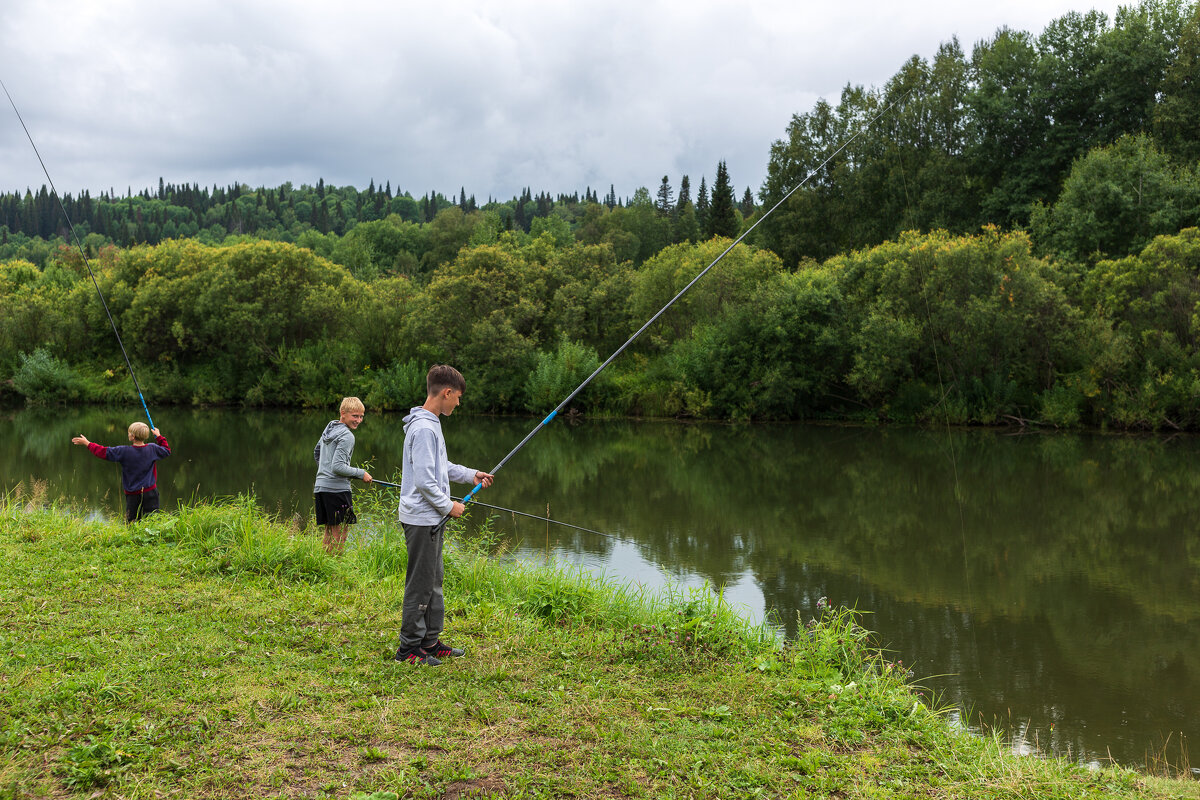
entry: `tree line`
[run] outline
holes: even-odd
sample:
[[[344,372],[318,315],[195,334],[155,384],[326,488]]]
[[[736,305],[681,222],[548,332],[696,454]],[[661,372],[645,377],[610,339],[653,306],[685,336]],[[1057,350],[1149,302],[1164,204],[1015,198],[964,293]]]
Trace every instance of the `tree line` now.
[[[127,247],[189,237],[207,244],[219,244],[238,236],[311,244],[324,236],[342,237],[361,224],[393,218],[415,226],[416,236],[443,211],[454,209],[465,215],[484,212],[496,231],[530,232],[538,220],[576,230],[588,214],[653,205],[658,218],[651,231],[634,224],[630,234],[650,237],[646,245],[634,247],[634,253],[647,253],[666,244],[699,239],[702,235],[736,235],[741,219],[754,213],[755,202],[748,186],[738,204],[723,161],[719,163],[711,193],[703,176],[696,201],[691,200],[689,176],[682,176],[677,200],[668,176],[664,176],[655,201],[643,188],[626,198],[618,198],[612,186],[602,200],[593,188],[567,194],[534,193],[527,188],[510,200],[479,203],[462,188],[456,199],[434,191],[416,199],[408,192],[393,192],[390,181],[378,188],[372,180],[364,192],[352,186],[310,185],[251,188],[242,184],[209,187],[160,181],[157,190],[127,191],[123,197],[110,190],[94,196],[88,191],[62,196],[62,208],[44,184],[38,192],[0,193],[0,259],[22,258],[41,266],[60,243],[73,243],[64,209],[83,241],[88,255],[106,245]],[[422,252],[409,250],[419,263]]]
[[[975,235],[907,232],[894,241],[790,269],[769,250],[739,245],[576,401],[576,409],[593,413],[747,419],[821,418],[1186,428],[1200,426],[1200,280],[1200,228],[1156,238],[1137,254],[1086,265],[1037,257],[1028,234],[990,227]],[[667,246],[638,266],[618,258],[611,243],[560,242],[548,230],[535,235],[504,231],[495,241],[464,247],[420,282],[402,274],[364,279],[306,248],[270,240],[214,246],[180,240],[100,253],[93,266],[151,403],[324,406],[354,391],[375,408],[404,409],[422,399],[425,365],[437,361],[458,364],[470,378],[469,405],[479,412],[548,411],[729,243],[724,237]],[[32,401],[129,400],[133,390],[103,309],[78,256],[65,248],[45,270],[20,260],[0,264],[0,371],[10,376],[2,391]]]
[[[1109,163],[1103,170],[1093,163],[1092,176],[1067,203],[1080,204],[1079,193],[1097,202],[1095,236],[1034,237],[1042,252],[1062,250],[1075,259],[1125,255],[1145,245],[1154,234],[1173,233],[1200,220],[1196,173],[1200,142],[1200,6],[1180,0],[1145,0],[1120,9],[1111,20],[1102,12],[1071,12],[1051,22],[1038,36],[1004,27],[966,53],[956,39],[942,45],[931,61],[914,56],[879,90],[847,85],[836,104],[821,100],[810,112],[794,115],[783,138],[773,143],[761,202],[768,207],[811,173],[810,181],[764,224],[760,242],[793,266],[805,258],[821,259],[895,238],[904,231],[941,229],[968,234],[987,224],[1035,230],[1063,197],[1064,182],[1081,159],[1100,148]],[[1166,201],[1172,208],[1163,217],[1136,219],[1145,200]],[[861,134],[824,166],[820,162],[856,133]],[[1143,188],[1159,197],[1143,198]]]

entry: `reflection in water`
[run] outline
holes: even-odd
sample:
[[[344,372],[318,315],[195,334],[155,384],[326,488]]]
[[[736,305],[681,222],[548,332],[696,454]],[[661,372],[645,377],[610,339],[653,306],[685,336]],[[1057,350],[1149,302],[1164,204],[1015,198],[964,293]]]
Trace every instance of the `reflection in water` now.
[[[968,724],[997,723],[1041,748],[1076,758],[1142,765],[1170,739],[1174,747],[1200,732],[1200,536],[1192,519],[1200,484],[1200,440],[1082,435],[1009,436],[995,431],[928,431],[800,425],[728,426],[603,421],[549,426],[514,458],[481,500],[613,533],[620,541],[498,514],[497,527],[519,537],[524,554],[550,553],[618,578],[659,586],[667,579],[718,586],[755,616],[771,612],[791,634],[822,597],[869,612],[867,624],[909,666],[943,699],[961,708]],[[329,415],[317,413],[167,410],[155,414],[177,453],[160,467],[164,504],[253,490],[265,509],[311,514],[312,446]],[[103,410],[15,414],[0,423],[0,485],[45,479],[51,495],[85,499],[117,515],[118,473],[68,442],[78,432],[107,445],[121,442],[128,419]],[[445,423],[451,459],[488,470],[530,429],[533,420],[454,417]],[[393,474],[403,442],[400,416],[369,415],[357,434],[356,459],[381,478]]]

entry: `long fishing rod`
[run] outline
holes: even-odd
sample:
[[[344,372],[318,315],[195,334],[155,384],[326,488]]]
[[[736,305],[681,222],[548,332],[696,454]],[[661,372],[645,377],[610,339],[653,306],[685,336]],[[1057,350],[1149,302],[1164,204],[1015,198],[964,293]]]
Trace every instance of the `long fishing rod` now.
[[[486,503],[476,500],[474,504],[483,507],[540,521],[548,522],[558,525],[616,540],[621,541],[620,537],[547,517],[532,514]],[[400,484],[374,479],[371,483],[390,488],[400,488]],[[462,502],[463,498],[450,496],[452,500]]]
[[[73,236],[74,240],[100,299],[120,348],[142,405],[151,429],[155,427],[130,360],[110,310],[91,267],[79,236],[33,139],[31,134],[4,83],[0,79],[0,85],[9,101],[32,147]]]
[[[490,472],[494,475],[542,429],[550,423],[565,406],[581,392],[584,388],[693,286],[731,251],[764,220],[848,146],[914,90],[910,89],[886,106],[793,187],[787,193],[740,235],[705,268],[699,273],[668,302],[619,347],[515,446]],[[463,499],[463,505],[468,504],[484,484],[478,483]]]

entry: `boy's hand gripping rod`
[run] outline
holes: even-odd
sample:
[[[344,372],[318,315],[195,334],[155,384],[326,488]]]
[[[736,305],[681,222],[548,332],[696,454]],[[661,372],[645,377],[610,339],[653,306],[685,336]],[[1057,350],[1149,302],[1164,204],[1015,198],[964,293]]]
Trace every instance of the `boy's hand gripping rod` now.
[[[810,172],[736,239],[631,336],[517,444],[490,472],[493,476],[545,426],[601,372],[692,287],[763,221],[843,150],[913,91],[911,88],[889,104]],[[477,483],[462,501],[465,506],[482,487],[482,483]]]

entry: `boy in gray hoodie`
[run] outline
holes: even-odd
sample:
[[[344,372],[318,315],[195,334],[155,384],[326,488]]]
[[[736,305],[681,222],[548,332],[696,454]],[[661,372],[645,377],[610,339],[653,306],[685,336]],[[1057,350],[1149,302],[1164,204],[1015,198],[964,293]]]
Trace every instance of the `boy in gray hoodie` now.
[[[339,411],[341,418],[328,423],[314,449],[313,455],[318,467],[314,490],[314,498],[317,524],[325,526],[324,547],[328,553],[342,552],[346,538],[348,525],[357,522],[352,505],[350,478],[358,478],[366,482],[372,482],[371,474],[362,469],[351,467],[350,462],[355,442],[353,431],[361,424],[365,415],[365,407],[358,397],[347,397],[342,400]]]
[[[464,504],[450,499],[449,482],[491,486],[493,475],[449,462],[439,416],[449,416],[458,405],[465,390],[465,380],[459,371],[447,365],[434,365],[427,374],[427,398],[422,406],[414,407],[404,419],[405,426],[400,499],[398,516],[404,530],[408,556],[400,638],[395,660],[416,665],[439,665],[442,658],[464,655],[464,650],[443,644],[440,639],[444,626],[443,575],[443,530],[449,517],[459,518],[464,512]]]

